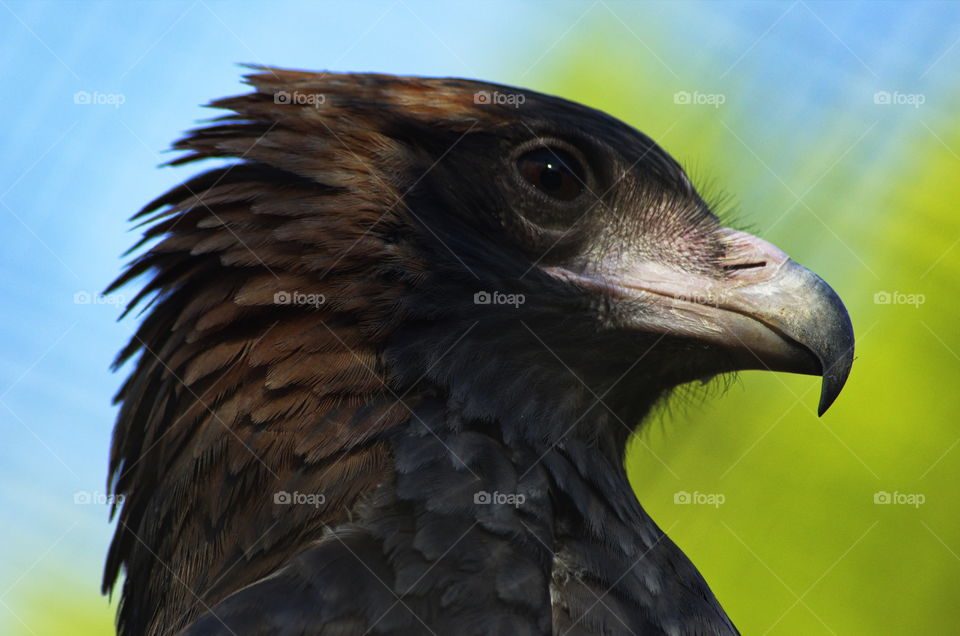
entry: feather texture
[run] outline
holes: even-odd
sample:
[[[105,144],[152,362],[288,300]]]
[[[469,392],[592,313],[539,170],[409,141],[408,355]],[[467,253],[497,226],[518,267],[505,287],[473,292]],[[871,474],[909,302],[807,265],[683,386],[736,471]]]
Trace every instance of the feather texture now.
[[[122,634],[680,634],[736,632],[698,573],[638,505],[621,466],[626,438],[648,410],[676,382],[659,380],[661,367],[638,362],[651,341],[625,341],[608,327],[617,315],[606,301],[550,276],[538,266],[567,258],[602,261],[639,236],[653,246],[658,236],[685,237],[670,250],[650,249],[675,262],[704,263],[716,258],[715,220],[689,187],[676,163],[645,136],[592,109],[527,91],[522,109],[482,102],[478,93],[517,90],[461,80],[260,69],[248,79],[254,91],[211,104],[230,113],[178,140],[176,165],[212,158],[233,158],[235,164],[206,172],[151,202],[134,217],[146,227],[137,256],[111,290],[146,274],[147,281],[130,306],[146,309],[142,324],[115,364],[134,363],[116,399],[121,404],[110,463],[112,490],[125,497],[106,564],[105,591],[125,572],[117,627]],[[516,143],[572,131],[619,149],[641,179],[604,191],[597,206],[606,220],[587,217],[559,238],[513,214],[526,204],[493,169]],[[523,304],[476,304],[477,292],[522,295]],[[622,211],[630,200],[643,211],[626,217]]]

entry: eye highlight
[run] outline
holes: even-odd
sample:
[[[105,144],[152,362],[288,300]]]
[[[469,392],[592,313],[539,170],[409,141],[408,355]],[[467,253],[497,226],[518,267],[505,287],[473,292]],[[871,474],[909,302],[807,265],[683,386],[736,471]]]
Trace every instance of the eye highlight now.
[[[577,198],[585,188],[586,173],[580,162],[569,152],[561,148],[549,147],[544,146],[530,150],[519,157],[516,162],[517,170],[524,180],[535,188],[549,197],[562,201],[571,201]]]

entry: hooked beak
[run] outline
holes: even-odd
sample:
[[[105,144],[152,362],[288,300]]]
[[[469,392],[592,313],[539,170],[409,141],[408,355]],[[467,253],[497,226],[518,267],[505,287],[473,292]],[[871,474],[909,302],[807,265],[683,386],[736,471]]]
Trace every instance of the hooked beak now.
[[[728,248],[722,277],[688,273],[656,262],[622,263],[615,270],[598,277],[568,271],[550,272],[580,284],[639,301],[649,309],[636,317],[636,328],[703,342],[724,352],[727,359],[725,371],[762,369],[823,376],[818,414],[822,415],[838,396],[850,372],[854,353],[854,334],[849,316],[839,297],[823,279],[794,261],[774,245],[744,232],[728,230],[725,237]]]

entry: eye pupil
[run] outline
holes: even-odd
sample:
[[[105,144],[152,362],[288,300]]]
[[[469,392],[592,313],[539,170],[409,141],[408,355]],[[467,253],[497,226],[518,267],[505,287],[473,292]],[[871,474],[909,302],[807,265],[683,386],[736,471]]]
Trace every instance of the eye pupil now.
[[[570,201],[578,197],[584,189],[585,173],[579,161],[569,152],[561,148],[540,147],[523,154],[517,161],[517,168],[520,174],[529,184],[550,197],[562,201]]]
[[[541,173],[540,177],[540,181],[546,190],[560,190],[563,185],[564,176],[561,170],[556,167],[556,166],[548,164]]]

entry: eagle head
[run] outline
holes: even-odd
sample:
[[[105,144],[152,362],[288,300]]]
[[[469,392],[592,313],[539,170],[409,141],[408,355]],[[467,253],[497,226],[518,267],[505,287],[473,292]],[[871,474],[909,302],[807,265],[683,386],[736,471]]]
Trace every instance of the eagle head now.
[[[646,515],[631,492],[622,464],[626,439],[654,405],[679,384],[745,368],[822,375],[821,413],[835,400],[854,357],[852,325],[839,298],[824,281],[765,240],[723,226],[677,162],[647,136],[606,114],[556,97],[476,81],[259,69],[247,78],[252,92],[212,103],[228,113],[178,140],[176,165],[207,159],[227,160],[153,201],[138,216],[146,225],[140,253],[115,285],[149,276],[130,308],[146,302],[143,322],[116,362],[137,360],[117,399],[121,404],[111,455],[111,487],[124,501],[104,574],[106,590],[126,571],[119,623],[123,633],[402,633],[611,633],[729,633],[734,629],[691,564]],[[480,492],[509,493],[524,506],[489,505]]]

